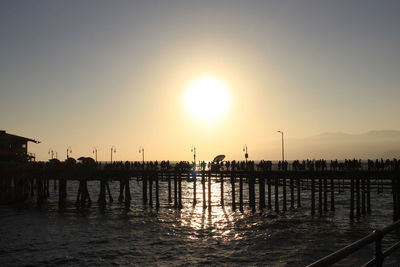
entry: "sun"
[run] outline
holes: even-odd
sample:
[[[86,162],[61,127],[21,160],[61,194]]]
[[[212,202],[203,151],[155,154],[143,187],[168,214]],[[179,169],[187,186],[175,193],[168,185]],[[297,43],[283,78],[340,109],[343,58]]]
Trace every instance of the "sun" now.
[[[216,78],[212,77],[203,77],[196,80],[190,84],[187,88],[185,93],[184,100],[186,106],[191,115],[198,120],[204,122],[214,122],[220,120],[227,112],[229,108],[231,99],[229,91],[227,86],[223,82]]]

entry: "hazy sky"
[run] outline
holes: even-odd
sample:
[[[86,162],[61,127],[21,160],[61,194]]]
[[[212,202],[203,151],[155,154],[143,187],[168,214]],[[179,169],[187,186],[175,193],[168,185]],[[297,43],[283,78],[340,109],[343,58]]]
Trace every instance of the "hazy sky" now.
[[[232,159],[242,158],[243,144],[247,144],[251,155],[251,149],[280,138],[276,130],[283,130],[288,138],[300,138],[325,132],[338,131],[353,133],[384,129],[400,130],[399,116],[400,106],[400,1],[129,1],[13,1],[0,1],[0,127],[8,132],[41,140],[39,145],[30,144],[30,150],[36,153],[39,160],[47,160],[49,148],[59,152],[59,159],[65,159],[67,147],[71,145],[74,157],[92,155],[92,148],[97,146],[100,160],[109,160],[111,145],[117,146],[116,160],[140,160],[139,146],[145,147],[146,159],[191,159],[190,146],[196,145],[199,159],[209,159],[222,152]],[[229,88],[231,104],[224,117],[216,122],[208,124],[197,120],[190,115],[182,100],[186,89],[191,82],[203,76],[217,77]],[[265,158],[279,158],[280,149],[266,152]]]

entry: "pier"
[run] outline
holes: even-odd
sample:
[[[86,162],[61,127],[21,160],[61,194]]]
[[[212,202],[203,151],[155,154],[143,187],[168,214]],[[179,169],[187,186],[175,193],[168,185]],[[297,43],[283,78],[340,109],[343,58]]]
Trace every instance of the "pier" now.
[[[231,205],[232,209],[242,211],[246,205],[254,212],[258,210],[270,210],[280,214],[300,207],[309,209],[311,215],[328,213],[338,208],[346,208],[351,219],[359,217],[371,212],[375,208],[380,208],[372,205],[374,198],[379,198],[379,194],[384,191],[392,192],[393,198],[392,204],[394,221],[400,219],[400,172],[397,166],[384,169],[325,169],[289,170],[285,169],[273,170],[269,167],[265,168],[237,168],[233,166],[213,166],[208,170],[203,165],[201,170],[195,170],[188,164],[178,163],[174,167],[165,165],[157,166],[156,164],[136,165],[125,163],[101,166],[97,164],[84,164],[32,162],[22,165],[2,166],[0,173],[0,202],[5,203],[13,203],[30,200],[40,203],[46,200],[52,194],[57,194],[60,205],[67,199],[67,183],[74,180],[80,182],[76,195],[68,197],[75,198],[77,205],[90,205],[93,200],[97,200],[103,206],[116,200],[131,205],[131,186],[140,186],[142,190],[142,198],[143,204],[157,209],[166,204],[177,209],[182,208],[182,183],[192,183],[193,193],[192,205],[200,204],[205,208],[211,209],[213,205]],[[99,196],[90,196],[87,185],[88,181],[98,181],[99,191]],[[220,190],[220,201],[216,203],[211,200],[212,188],[215,183],[219,184]],[[347,205],[337,206],[335,199],[338,195],[348,193]],[[113,196],[110,190],[110,183],[119,183],[119,196]],[[167,194],[168,203],[160,203],[160,193]],[[160,183],[168,184],[168,189],[164,192],[160,191]],[[224,192],[225,184],[231,184],[231,193]],[[248,199],[244,199],[244,190],[247,190]],[[308,200],[303,199],[305,195],[309,196]],[[131,181],[138,181],[134,185]]]

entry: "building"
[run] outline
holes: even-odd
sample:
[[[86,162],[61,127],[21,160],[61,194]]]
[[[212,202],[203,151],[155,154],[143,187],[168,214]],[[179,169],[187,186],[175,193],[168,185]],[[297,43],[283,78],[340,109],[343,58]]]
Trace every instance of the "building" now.
[[[41,143],[33,139],[28,138],[10,134],[6,133],[4,130],[0,130],[0,162],[8,161],[19,162],[23,162],[35,160],[35,155],[31,153],[28,153],[28,142]]]

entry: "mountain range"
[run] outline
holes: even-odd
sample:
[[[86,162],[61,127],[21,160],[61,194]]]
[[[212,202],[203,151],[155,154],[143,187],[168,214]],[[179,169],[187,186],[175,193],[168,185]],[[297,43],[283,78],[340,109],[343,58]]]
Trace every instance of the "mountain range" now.
[[[387,158],[400,158],[400,131],[394,130],[375,130],[360,134],[351,134],[340,132],[329,132],[300,139],[285,139],[285,159],[291,160],[296,159],[317,159],[321,158],[328,159],[340,159],[351,158],[364,159]],[[261,146],[253,151],[256,158],[280,159],[281,155],[281,146],[280,142],[270,142]]]

